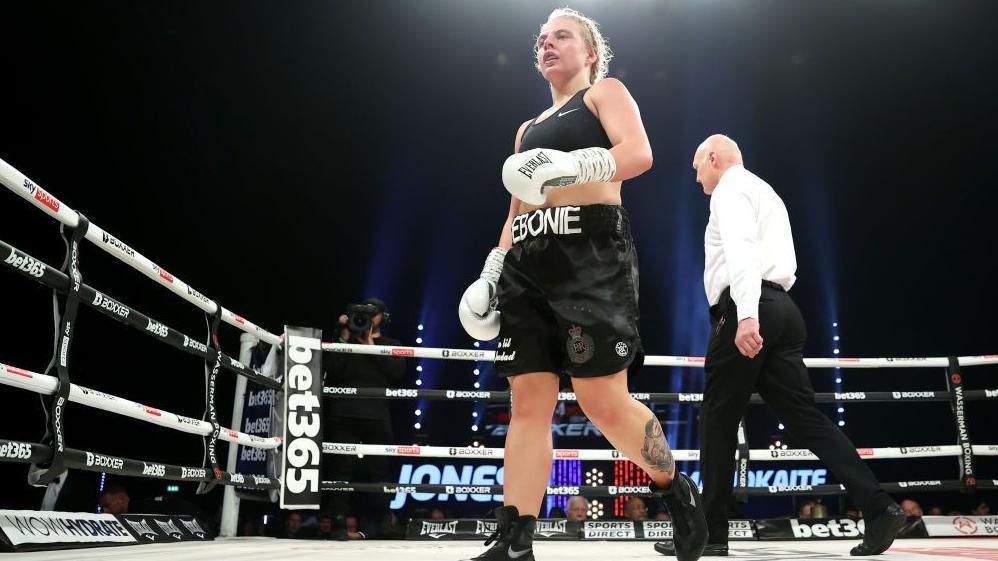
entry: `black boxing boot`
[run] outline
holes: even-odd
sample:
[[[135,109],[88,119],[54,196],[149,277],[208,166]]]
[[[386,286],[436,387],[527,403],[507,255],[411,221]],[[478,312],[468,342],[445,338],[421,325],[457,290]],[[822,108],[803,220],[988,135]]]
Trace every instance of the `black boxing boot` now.
[[[495,510],[498,523],[496,531],[486,540],[484,545],[493,544],[490,548],[478,556],[466,561],[535,561],[532,549],[533,538],[536,521],[536,516],[521,516],[515,506],[505,506]]]
[[[704,552],[708,537],[708,529],[699,492],[693,481],[686,475],[677,471],[670,487],[664,490],[653,483],[650,486],[653,492],[660,496],[671,515],[673,526],[673,543],[663,542],[655,543],[655,549],[661,553],[675,555],[678,561],[696,561]]]

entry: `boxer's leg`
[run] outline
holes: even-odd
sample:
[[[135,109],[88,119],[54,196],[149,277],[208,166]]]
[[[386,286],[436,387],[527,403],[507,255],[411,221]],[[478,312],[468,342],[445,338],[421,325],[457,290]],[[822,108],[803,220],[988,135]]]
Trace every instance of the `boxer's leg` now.
[[[509,376],[512,394],[512,413],[505,444],[504,473],[504,505],[517,507],[520,514],[537,516],[550,479],[553,451],[551,423],[559,389],[558,376],[550,372],[538,372]]]
[[[627,372],[624,370],[608,376],[583,378],[575,377],[572,381],[577,400],[588,418],[599,428],[614,447],[619,450],[651,476],[652,480],[660,487],[669,487],[675,473],[675,462],[659,421],[648,407],[629,396],[627,385]]]

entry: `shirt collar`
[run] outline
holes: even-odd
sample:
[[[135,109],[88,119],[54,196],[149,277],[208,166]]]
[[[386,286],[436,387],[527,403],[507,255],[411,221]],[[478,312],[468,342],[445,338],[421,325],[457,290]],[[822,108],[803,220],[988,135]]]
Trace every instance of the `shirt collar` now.
[[[719,183],[723,182],[724,178],[730,173],[734,171],[735,173],[739,173],[740,171],[744,171],[744,164],[734,164],[724,171],[719,179]]]

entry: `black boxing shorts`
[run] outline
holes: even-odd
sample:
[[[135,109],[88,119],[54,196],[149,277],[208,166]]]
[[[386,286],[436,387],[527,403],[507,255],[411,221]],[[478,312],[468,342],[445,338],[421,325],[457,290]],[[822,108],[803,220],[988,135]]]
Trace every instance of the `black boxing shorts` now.
[[[501,377],[531,372],[565,373],[573,377],[593,377],[613,374],[629,367],[642,351],[638,329],[638,262],[625,209],[616,205],[587,205],[544,208],[516,216],[512,222],[513,246],[507,253],[498,287],[498,295],[501,324],[494,365]]]

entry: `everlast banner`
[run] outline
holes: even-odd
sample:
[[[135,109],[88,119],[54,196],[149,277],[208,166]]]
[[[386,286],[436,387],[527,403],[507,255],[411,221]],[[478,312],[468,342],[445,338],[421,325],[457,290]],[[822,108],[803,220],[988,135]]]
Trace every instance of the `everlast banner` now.
[[[282,481],[280,500],[280,508],[303,509],[316,509],[320,508],[321,450],[322,434],[321,425],[322,413],[321,330],[287,326],[284,377],[284,450],[281,467]]]
[[[436,520],[412,519],[407,528],[406,539],[419,540],[471,540],[480,541],[489,537],[496,529],[497,522],[493,520],[459,519],[453,520]],[[582,523],[577,521],[569,521],[565,519],[538,519],[535,526],[534,539],[539,540],[579,540],[581,533]]]
[[[214,539],[214,534],[210,532],[205,524],[194,516],[186,515],[161,515],[126,514],[117,516],[118,520],[134,535],[139,543],[169,543],[181,541],[205,541]]]

